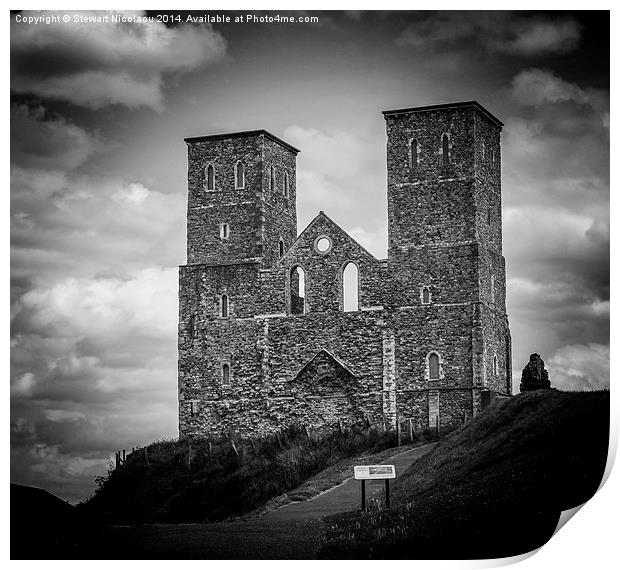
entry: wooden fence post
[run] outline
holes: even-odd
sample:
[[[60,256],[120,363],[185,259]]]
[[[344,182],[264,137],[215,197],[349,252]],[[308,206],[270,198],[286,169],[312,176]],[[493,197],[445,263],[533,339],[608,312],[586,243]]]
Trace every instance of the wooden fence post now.
[[[125,449],[123,449],[122,454],[122,458],[123,464],[125,463],[126,459],[126,453]]]
[[[401,439],[400,426],[400,422],[397,418],[396,425],[396,432],[397,442],[397,446],[401,446]]]
[[[411,418],[409,418],[409,438],[411,443],[413,443],[414,437],[413,422]]]
[[[440,419],[439,414],[437,414],[436,419],[436,426],[437,436],[439,439],[440,435]]]

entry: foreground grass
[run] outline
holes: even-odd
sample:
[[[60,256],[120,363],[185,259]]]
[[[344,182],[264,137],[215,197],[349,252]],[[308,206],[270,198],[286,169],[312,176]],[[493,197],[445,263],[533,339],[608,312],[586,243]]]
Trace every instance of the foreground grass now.
[[[84,513],[101,522],[123,524],[148,523],[206,522],[217,521],[242,515],[295,488],[310,477],[330,466],[359,455],[377,453],[396,445],[395,434],[374,428],[357,427],[348,429],[342,433],[338,430],[325,433],[317,440],[309,441],[304,430],[290,429],[278,435],[254,440],[236,441],[233,446],[230,440],[186,440],[155,443],[130,455],[123,466],[110,472],[99,481],[99,488],[93,497],[79,507]]]
[[[393,508],[386,510],[377,502],[367,513],[349,513],[329,520],[327,541],[320,554],[325,558],[422,558],[492,558],[516,555],[538,548],[550,538],[556,526],[561,511],[581,504],[592,497],[601,481],[607,457],[609,422],[609,392],[569,393],[550,391],[523,394],[491,406],[475,419],[440,442],[435,449],[411,467],[393,486]]]

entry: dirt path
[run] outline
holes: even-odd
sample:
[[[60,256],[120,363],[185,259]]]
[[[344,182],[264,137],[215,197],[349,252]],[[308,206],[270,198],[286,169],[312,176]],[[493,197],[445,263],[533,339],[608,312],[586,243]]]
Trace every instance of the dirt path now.
[[[360,508],[361,493],[360,482],[351,477],[342,483],[317,496],[305,501],[292,503],[283,506],[262,516],[259,520],[265,521],[306,520],[319,519],[328,515],[353,510]],[[402,473],[418,459],[429,451],[434,444],[429,444],[398,453],[384,460],[380,464],[391,464],[395,465],[397,476]],[[366,482],[366,494],[367,500],[377,495],[383,498],[385,485],[383,480]]]
[[[356,509],[360,507],[360,482],[351,477],[340,484],[309,500],[288,504],[250,521],[229,522],[208,524],[180,524],[143,525],[132,527],[109,527],[100,539],[107,547],[105,552],[96,553],[98,558],[157,559],[313,559],[320,546],[323,530],[322,518],[329,515]],[[389,456],[382,463],[395,465],[397,476],[402,473],[418,459],[432,449],[435,444],[428,444]],[[367,499],[383,494],[384,481],[370,482],[366,484]],[[113,553],[108,549],[113,545]]]

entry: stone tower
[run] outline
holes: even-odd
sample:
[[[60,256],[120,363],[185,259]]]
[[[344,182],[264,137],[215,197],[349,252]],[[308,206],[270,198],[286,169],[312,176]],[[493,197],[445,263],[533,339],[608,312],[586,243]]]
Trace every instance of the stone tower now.
[[[296,157],[298,150],[264,130],[185,138],[188,149],[188,186],[187,253],[188,264],[224,264],[259,261],[262,267],[270,267],[280,256],[280,240],[285,251],[297,236],[296,207]]]
[[[505,265],[502,248],[500,136],[503,124],[476,101],[457,103],[386,111],[388,182],[388,230],[389,260],[394,270],[395,291],[399,304],[408,305],[437,303],[447,307],[470,305],[472,310],[472,365],[471,386],[488,388],[511,394],[511,343],[505,304]]]

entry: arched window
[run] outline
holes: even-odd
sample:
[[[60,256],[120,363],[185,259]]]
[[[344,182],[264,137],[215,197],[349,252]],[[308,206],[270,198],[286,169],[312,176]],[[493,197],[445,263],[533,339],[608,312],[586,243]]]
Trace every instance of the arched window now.
[[[498,373],[498,362],[497,355],[494,355],[493,358],[493,373],[496,377]]]
[[[284,253],[284,243],[282,239],[280,239],[279,242],[279,256],[280,258],[283,257]]]
[[[222,385],[226,385],[226,386],[230,385],[230,365],[227,363],[223,363],[221,369],[221,379]]]
[[[427,305],[431,303],[431,292],[429,287],[427,286],[423,286],[421,290],[421,303],[425,305]]]
[[[228,317],[229,315],[229,300],[227,295],[223,294],[221,298],[221,316],[224,317]]]
[[[439,355],[435,352],[430,352],[427,358],[428,374],[429,380],[438,380],[440,377],[440,362]]]
[[[215,191],[215,177],[214,168],[211,164],[207,165],[205,170],[206,188],[209,191]]]
[[[243,189],[245,186],[245,175],[244,166],[242,162],[238,161],[235,167],[235,189]]]
[[[358,297],[359,293],[359,273],[357,265],[352,262],[348,262],[343,269],[342,276],[343,310],[346,312],[359,310],[359,301]]]
[[[290,314],[303,314],[306,312],[305,299],[305,274],[303,269],[299,266],[295,266],[291,271],[290,276]]]
[[[284,173],[283,182],[283,192],[284,196],[288,198],[289,196],[289,182],[288,173],[286,172]]]
[[[449,146],[449,138],[447,134],[443,134],[442,139],[442,163],[443,167],[448,165],[450,161]]]
[[[410,142],[409,155],[409,164],[411,170],[415,170],[418,165],[418,143],[416,139],[412,139]]]
[[[228,239],[230,235],[230,228],[228,223],[224,223],[220,224],[220,238],[223,239]]]
[[[270,190],[275,190],[276,182],[275,166],[274,168],[273,164],[270,168]]]

